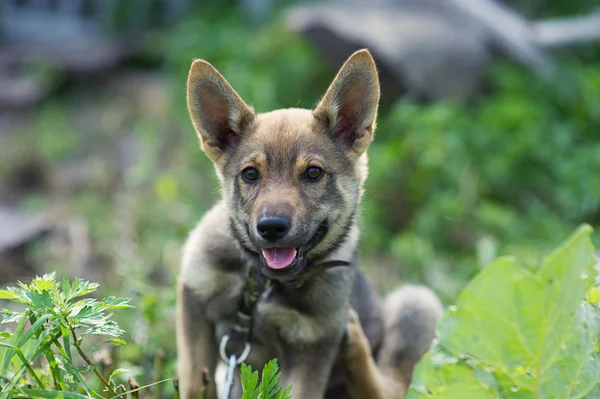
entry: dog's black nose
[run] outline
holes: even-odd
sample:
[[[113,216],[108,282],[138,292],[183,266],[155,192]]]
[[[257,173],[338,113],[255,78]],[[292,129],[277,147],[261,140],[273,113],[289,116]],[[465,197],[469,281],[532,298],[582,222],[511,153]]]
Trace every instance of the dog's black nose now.
[[[283,216],[263,216],[258,220],[257,227],[258,233],[265,239],[269,241],[275,241],[282,238],[287,234],[291,227],[291,222],[287,217]]]

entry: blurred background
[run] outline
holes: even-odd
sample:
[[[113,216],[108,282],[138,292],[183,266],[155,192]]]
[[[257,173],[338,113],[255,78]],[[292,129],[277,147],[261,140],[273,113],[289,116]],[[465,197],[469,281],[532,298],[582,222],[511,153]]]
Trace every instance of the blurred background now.
[[[375,140],[370,149],[370,175],[364,200],[360,255],[369,278],[382,294],[403,282],[422,282],[432,287],[449,305],[471,277],[498,255],[517,255],[534,263],[549,249],[561,242],[580,223],[600,224],[600,4],[595,0],[390,0],[313,2],[262,0],[3,0],[0,4],[0,286],[51,271],[101,282],[103,294],[132,297],[135,308],[116,314],[130,344],[108,353],[102,361],[128,368],[131,375],[146,383],[175,375],[174,321],[175,283],[181,246],[188,232],[219,195],[212,165],[201,152],[185,106],[185,81],[192,58],[203,58],[214,64],[259,113],[282,107],[313,107],[344,60],[357,48],[369,47],[380,68],[383,96]]]

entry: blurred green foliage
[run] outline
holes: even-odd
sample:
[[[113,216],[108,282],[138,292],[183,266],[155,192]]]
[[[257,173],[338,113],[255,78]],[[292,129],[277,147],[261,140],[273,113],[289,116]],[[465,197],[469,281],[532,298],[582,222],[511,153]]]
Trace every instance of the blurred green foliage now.
[[[556,244],[556,239],[583,222],[600,224],[600,176],[595,172],[600,166],[600,68],[598,60],[587,65],[565,65],[558,73],[556,81],[544,82],[513,66],[500,65],[492,72],[490,93],[473,104],[444,103],[422,106],[401,100],[380,120],[377,137],[370,151],[371,172],[367,187],[364,249],[377,248],[382,251],[390,251],[410,277],[427,281],[444,294],[446,299],[453,298],[462,284],[444,287],[444,281],[436,281],[436,266],[452,272],[450,278],[464,280],[499,254],[530,255]]]

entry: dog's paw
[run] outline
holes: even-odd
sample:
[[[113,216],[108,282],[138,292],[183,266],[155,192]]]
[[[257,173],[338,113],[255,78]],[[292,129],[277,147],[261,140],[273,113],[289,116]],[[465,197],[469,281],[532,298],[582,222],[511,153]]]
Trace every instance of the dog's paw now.
[[[348,360],[359,358],[363,356],[371,356],[371,349],[368,341],[361,326],[359,316],[355,310],[349,307],[345,332],[345,336],[343,348],[343,355]]]
[[[348,314],[346,328],[347,339],[349,343],[359,341],[364,334],[360,321],[358,313],[354,309],[350,308],[348,310]]]

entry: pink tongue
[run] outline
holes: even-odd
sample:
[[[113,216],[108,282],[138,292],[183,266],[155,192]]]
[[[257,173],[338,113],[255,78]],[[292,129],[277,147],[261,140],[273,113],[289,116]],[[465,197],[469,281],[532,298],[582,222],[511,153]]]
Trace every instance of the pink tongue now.
[[[263,249],[262,252],[265,259],[269,267],[273,269],[282,269],[288,266],[292,263],[296,256],[296,248],[271,248],[269,249]]]

